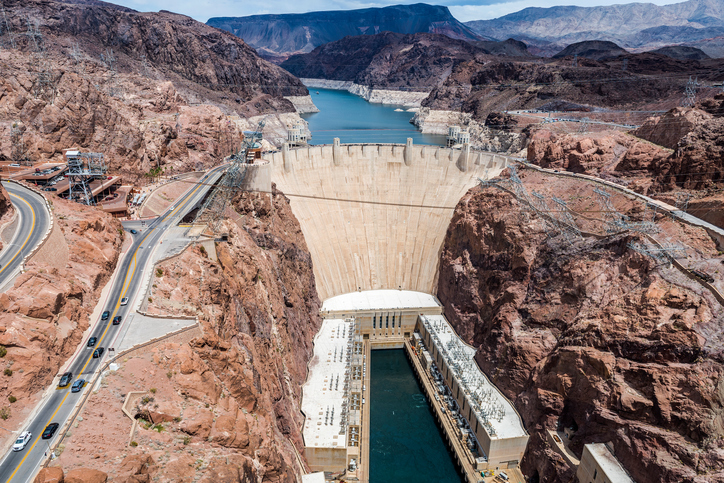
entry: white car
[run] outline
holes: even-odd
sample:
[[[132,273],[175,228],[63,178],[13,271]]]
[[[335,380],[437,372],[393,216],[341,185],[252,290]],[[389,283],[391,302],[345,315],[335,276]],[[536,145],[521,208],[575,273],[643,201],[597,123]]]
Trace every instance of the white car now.
[[[129,300],[128,297],[123,297],[121,300],[120,305],[123,306],[127,305]]]
[[[29,431],[24,431],[20,435],[16,441],[13,446],[13,451],[20,451],[24,449],[26,445],[30,442],[32,435]]]

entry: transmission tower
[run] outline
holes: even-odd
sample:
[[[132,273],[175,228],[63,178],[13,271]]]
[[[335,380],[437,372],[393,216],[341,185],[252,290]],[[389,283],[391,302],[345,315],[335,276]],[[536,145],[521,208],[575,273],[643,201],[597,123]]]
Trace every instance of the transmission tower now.
[[[55,77],[48,59],[43,36],[39,28],[39,24],[37,20],[31,22],[29,18],[26,18],[27,26],[27,36],[32,47],[34,60],[38,70],[36,76],[33,86],[33,95],[37,98],[42,98],[52,105],[56,96]]]
[[[142,54],[141,57],[142,66],[144,74],[145,77],[149,77],[149,67],[147,59],[145,54]]]
[[[628,58],[624,58],[623,61],[622,71],[627,71],[628,62]]]
[[[700,85],[698,82],[698,77],[692,80],[691,75],[685,87],[684,99],[683,97],[682,106],[685,107],[694,107],[696,100],[696,93],[697,89]]]
[[[257,149],[262,138],[262,132],[265,125],[265,119],[258,124],[256,131],[246,131],[242,151],[231,155],[229,165],[216,186],[206,199],[196,215],[194,223],[199,224],[206,224],[213,233],[217,232],[227,207],[235,193],[239,191],[247,173],[247,168],[254,160],[252,150]]]
[[[19,124],[17,123],[13,123],[11,131],[11,160],[15,163],[27,166],[33,165],[27,154],[27,148],[24,139],[24,133]]]
[[[0,7],[2,10],[3,17],[3,21],[5,25],[5,31],[9,38],[10,45],[12,49],[16,49],[16,45],[13,33],[11,29],[10,25],[5,12],[4,7]]]
[[[68,200],[74,200],[89,205],[94,205],[95,203],[90,183],[97,179],[105,179],[107,171],[107,166],[104,159],[104,155],[99,153],[81,153],[77,152],[73,153],[68,152],[67,154],[67,164],[68,168],[67,177],[69,181],[69,191]]]
[[[511,192],[519,202],[523,214],[527,221],[529,221],[528,210],[534,212],[544,221],[544,225],[547,235],[550,235],[550,230],[562,234],[569,243],[572,243],[574,238],[580,236],[580,232],[567,207],[566,201],[553,197],[554,202],[559,206],[560,210],[551,210],[547,204],[545,196],[537,192],[533,191],[531,197],[517,174],[517,170],[515,166],[508,166],[511,172],[509,180],[486,181],[480,180],[482,187],[494,186],[507,192]],[[559,216],[554,215],[554,211],[560,212]]]
[[[648,241],[642,242],[631,242],[626,245],[633,250],[650,257],[659,260],[664,263],[668,263],[677,258],[684,258],[687,256],[686,247],[680,244],[670,242],[655,244]]]
[[[686,212],[688,209],[688,204],[691,198],[691,194],[686,192],[676,192],[676,208],[681,211]]]
[[[110,76],[107,83],[108,87],[108,95],[112,97],[119,97],[122,93],[117,82],[117,75],[116,66],[117,60],[115,57],[112,49],[106,49],[105,53],[101,53],[100,57],[105,66],[110,70]]]
[[[577,67],[578,65],[578,56],[579,55],[575,54],[572,63],[572,67]]]
[[[588,132],[589,122],[589,118],[585,118],[581,120],[578,131],[579,134],[585,134]]]

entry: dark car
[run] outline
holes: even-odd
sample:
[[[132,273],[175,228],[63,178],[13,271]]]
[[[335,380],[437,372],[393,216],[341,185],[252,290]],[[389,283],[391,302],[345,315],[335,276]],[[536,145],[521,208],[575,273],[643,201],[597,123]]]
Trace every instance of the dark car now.
[[[138,231],[134,229],[131,229],[130,232],[131,234],[135,234],[134,235],[138,233]]]
[[[57,423],[50,423],[45,429],[43,433],[42,434],[42,439],[50,439],[54,435],[57,430],[59,426],[59,424]]]
[[[72,372],[67,372],[62,375],[58,387],[65,387],[69,384],[72,379],[73,375]]]
[[[110,312],[108,311],[104,311],[102,314],[101,320],[107,320],[110,316]]]
[[[87,347],[91,347],[95,346],[95,345],[97,341],[97,337],[94,336],[94,337],[89,338],[87,345]]]
[[[115,316],[112,323],[114,324],[112,325],[116,325],[120,324],[122,319],[121,316]]]
[[[100,347],[96,349],[93,354],[93,358],[100,358],[102,355],[104,351],[104,347]]]
[[[77,379],[73,384],[71,388],[71,392],[76,393],[76,392],[80,392],[83,387],[84,386],[86,381],[83,379]]]

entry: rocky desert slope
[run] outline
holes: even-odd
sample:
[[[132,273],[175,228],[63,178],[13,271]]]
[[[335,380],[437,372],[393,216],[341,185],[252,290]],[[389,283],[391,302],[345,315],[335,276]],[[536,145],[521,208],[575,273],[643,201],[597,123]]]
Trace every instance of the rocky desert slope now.
[[[711,294],[676,268],[629,248],[629,243],[646,243],[642,235],[629,232],[606,234],[592,185],[526,170],[520,175],[527,190],[565,199],[585,237],[569,242],[552,231],[537,214],[524,215],[514,196],[492,187],[472,190],[458,204],[442,250],[438,293],[447,317],[464,339],[479,349],[475,360],[515,404],[532,436],[521,468],[532,481],[575,482],[574,471],[546,442],[546,430],[572,429],[569,449],[580,457],[584,443],[612,441],[616,456],[636,481],[678,482],[724,482],[724,432],[722,330],[719,323],[724,311]],[[659,217],[660,236],[687,243],[687,256],[679,260],[687,266],[720,274],[722,255],[704,231]],[[611,200],[616,209],[637,221],[646,216],[644,206],[614,192]],[[724,289],[717,275],[718,289]]]
[[[141,13],[102,2],[35,0],[27,1],[9,0],[3,3],[10,27],[2,29],[0,57],[3,75],[0,84],[0,159],[10,159],[13,152],[12,131],[20,132],[25,155],[32,160],[59,159],[63,149],[74,148],[105,153],[112,169],[133,182],[152,169],[184,171],[208,166],[239,143],[240,132],[256,124],[245,119],[253,116],[282,113],[296,117],[294,105],[287,99],[307,95],[308,91],[298,80],[281,69],[263,60],[237,37],[180,15],[169,13]]]
[[[123,237],[120,223],[110,216],[95,209],[58,199],[53,202],[54,228],[46,243],[26,265],[26,271],[17,278],[12,288],[0,294],[0,365],[5,373],[0,378],[0,416],[3,420],[3,426],[16,428],[28,415],[67,359],[74,353],[89,326],[91,314],[99,301],[102,289],[110,278],[118,261]],[[4,444],[8,436],[5,432],[1,437]]]
[[[259,51],[261,55],[276,61],[282,61],[290,55],[312,51],[315,47],[350,36],[367,36],[387,32],[410,34],[421,32],[443,34],[454,39],[478,40],[489,39],[484,35],[477,35],[453,17],[447,7],[419,3],[411,5],[394,5],[381,8],[371,8],[351,10],[337,10],[310,12],[301,14],[281,14],[255,15],[244,17],[232,17],[210,18],[207,24],[231,32]]]
[[[531,127],[527,155],[528,161],[546,167],[593,175],[625,185],[636,191],[665,201],[720,227],[724,227],[724,197],[722,193],[724,174],[724,160],[721,148],[724,129],[724,95],[718,94],[713,97],[700,101],[696,106],[687,108],[677,107],[661,115],[650,118],[639,128],[629,133],[607,130],[584,134],[542,126]]]
[[[275,189],[271,200],[267,194],[241,194],[234,202],[233,222],[228,221],[229,241],[216,243],[217,260],[199,246],[189,248],[178,257],[158,265],[148,309],[151,313],[197,315],[202,333],[190,341],[169,343],[125,357],[119,370],[106,377],[99,392],[91,398],[81,420],[64,441],[63,455],[53,464],[69,471],[82,466],[105,473],[114,481],[294,482],[300,473],[302,442],[300,430],[303,420],[299,405],[314,336],[321,322],[310,257],[301,230],[285,196]],[[124,395],[130,391],[146,391],[131,410],[142,420],[135,438],[137,446],[128,446],[128,430],[132,422],[121,413]],[[112,436],[101,438],[95,436],[99,423],[113,427]],[[103,455],[97,459],[89,459],[88,454]]]

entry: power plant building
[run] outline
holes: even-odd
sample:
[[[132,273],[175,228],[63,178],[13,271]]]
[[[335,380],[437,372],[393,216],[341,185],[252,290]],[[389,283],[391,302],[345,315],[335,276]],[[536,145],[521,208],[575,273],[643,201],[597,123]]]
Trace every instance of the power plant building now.
[[[469,448],[479,454],[476,463],[477,470],[517,468],[524,454],[529,437],[517,412],[510,401],[490,382],[474,360],[476,349],[462,342],[443,315],[429,316],[421,315],[417,326],[423,347],[419,348],[423,366],[429,367],[441,395],[448,403],[450,409],[465,420],[458,423],[464,435]]]

